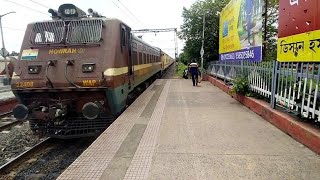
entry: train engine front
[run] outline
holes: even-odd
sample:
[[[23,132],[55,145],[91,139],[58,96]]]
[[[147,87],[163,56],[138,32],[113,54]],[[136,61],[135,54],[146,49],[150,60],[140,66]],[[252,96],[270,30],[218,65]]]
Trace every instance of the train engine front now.
[[[108,125],[112,123],[116,116],[123,110],[128,92],[123,86],[126,82],[125,78],[116,80],[114,77],[105,75],[106,70],[119,66],[123,66],[127,67],[127,55],[124,53],[117,55],[121,44],[119,40],[121,36],[120,29],[121,22],[110,20],[89,9],[90,16],[72,4],[64,4],[59,7],[58,11],[50,9],[49,11],[52,15],[52,20],[28,24],[22,45],[18,62],[15,67],[11,85],[14,93],[20,103],[14,108],[13,112],[15,117],[20,120],[28,119],[32,130],[38,133],[45,134],[52,137],[65,138],[79,137],[96,135],[102,132]]]

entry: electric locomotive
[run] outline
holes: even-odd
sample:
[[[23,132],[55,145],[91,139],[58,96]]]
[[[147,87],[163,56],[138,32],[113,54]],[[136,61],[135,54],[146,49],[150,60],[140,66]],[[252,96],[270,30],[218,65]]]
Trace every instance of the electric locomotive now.
[[[158,48],[151,46],[140,39],[132,35],[130,27],[118,19],[109,19],[90,9],[88,15],[83,11],[72,4],[63,4],[56,10],[50,9],[52,20],[31,23],[27,27],[21,49],[19,59],[16,64],[11,84],[12,90],[20,103],[14,108],[13,113],[16,118],[20,120],[28,119],[32,130],[37,133],[45,134],[52,137],[68,138],[99,135],[121,113],[134,97],[134,95],[162,73],[164,66],[160,56],[165,54]]]

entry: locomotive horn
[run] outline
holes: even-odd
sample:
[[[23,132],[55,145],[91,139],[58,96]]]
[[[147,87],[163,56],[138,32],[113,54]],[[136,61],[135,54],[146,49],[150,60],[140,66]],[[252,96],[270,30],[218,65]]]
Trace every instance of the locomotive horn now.
[[[89,7],[88,12],[92,17],[102,17],[99,13],[90,8]]]
[[[100,113],[101,109],[101,104],[96,102],[97,103],[89,102],[85,104],[82,109],[82,113],[84,117],[90,120],[94,120],[93,119],[97,118]]]
[[[49,9],[48,11],[52,16],[53,19],[61,19],[61,15],[58,11],[53,9]]]
[[[19,104],[15,106],[13,110],[13,114],[16,119],[20,120],[24,120],[28,117],[29,111],[29,110],[26,106],[22,104]]]

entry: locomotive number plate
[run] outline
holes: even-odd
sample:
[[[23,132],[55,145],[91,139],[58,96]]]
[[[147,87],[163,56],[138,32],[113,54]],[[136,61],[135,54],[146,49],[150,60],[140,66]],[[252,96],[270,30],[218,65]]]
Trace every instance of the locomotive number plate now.
[[[16,87],[21,88],[29,88],[34,86],[34,82],[18,82],[17,84],[16,82]]]

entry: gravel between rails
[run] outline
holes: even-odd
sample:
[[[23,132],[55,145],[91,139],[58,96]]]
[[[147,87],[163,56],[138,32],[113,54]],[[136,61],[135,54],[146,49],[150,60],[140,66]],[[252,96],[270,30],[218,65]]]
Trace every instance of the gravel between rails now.
[[[87,148],[96,138],[80,138],[82,139],[65,140],[58,146],[48,151],[48,153],[44,155],[30,167],[26,170],[22,171],[18,173],[15,179],[33,179],[34,177],[47,180],[52,179],[56,179],[74,160],[81,155],[82,152],[87,149]]]
[[[29,124],[30,123],[26,122],[22,124],[15,126],[10,129],[10,131],[4,131],[0,132],[0,166],[4,164],[10,160],[41,141],[41,138],[33,134],[29,127]]]
[[[1,180],[3,179],[8,180],[6,179],[24,180],[28,179],[47,180],[55,179],[89,146],[95,139],[94,137],[90,138],[84,138],[68,140],[58,140],[51,145],[45,148],[40,152],[33,155],[28,160],[16,167],[8,174],[0,178]]]

